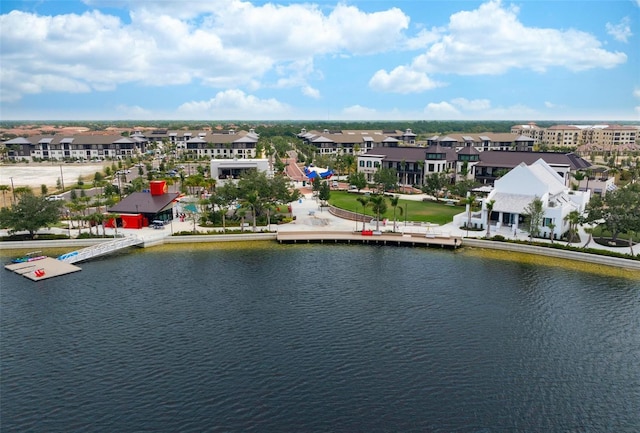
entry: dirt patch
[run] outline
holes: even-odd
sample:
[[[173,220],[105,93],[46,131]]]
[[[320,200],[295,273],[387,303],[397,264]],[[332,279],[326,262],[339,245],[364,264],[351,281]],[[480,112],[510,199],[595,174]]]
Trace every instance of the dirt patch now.
[[[43,184],[49,187],[56,187],[58,179],[62,179],[65,185],[75,183],[81,175],[85,181],[90,181],[93,177],[95,173],[103,171],[104,164],[93,163],[44,165],[46,164],[9,164],[0,166],[0,184],[17,187],[21,186],[38,187]]]

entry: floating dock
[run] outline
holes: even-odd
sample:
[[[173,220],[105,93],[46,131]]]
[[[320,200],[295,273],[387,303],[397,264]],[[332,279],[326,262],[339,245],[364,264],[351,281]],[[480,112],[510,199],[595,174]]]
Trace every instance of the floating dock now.
[[[5,269],[6,269],[23,276],[33,281],[38,281],[47,279],[76,272],[81,270],[81,268],[72,264],[64,262],[54,258],[46,257],[41,259],[28,262],[17,263],[13,263],[5,265]]]

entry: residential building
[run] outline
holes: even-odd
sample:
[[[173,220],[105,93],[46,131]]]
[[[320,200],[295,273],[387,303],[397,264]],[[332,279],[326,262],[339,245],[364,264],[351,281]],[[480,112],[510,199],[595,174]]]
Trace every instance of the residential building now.
[[[440,141],[426,148],[416,147],[377,148],[357,157],[357,168],[359,172],[363,172],[369,182],[373,182],[375,172],[381,168],[393,168],[397,170],[399,183],[410,185],[422,185],[426,176],[436,173],[448,173],[453,180],[473,179],[480,183],[490,185],[498,178],[521,163],[532,164],[538,159],[542,159],[554,169],[563,180],[567,187],[571,186],[572,173],[590,168],[591,164],[584,159],[572,153],[537,152],[521,151],[479,151],[473,146],[463,147],[457,150],[453,147],[444,146]]]
[[[35,159],[52,160],[87,160],[109,158],[116,159],[131,156],[145,152],[148,140],[141,137],[124,137],[120,135],[93,135],[79,134],[70,136],[62,135],[35,135],[27,138],[19,137],[2,143],[8,148],[7,157],[12,160],[26,160],[30,161]]]
[[[349,154],[358,155],[379,147],[391,147],[412,146],[416,146],[416,135],[409,129],[404,131],[392,130],[337,130],[309,131],[302,129],[298,136],[304,143],[316,147],[319,155]]]
[[[633,125],[603,124],[583,125],[556,125],[546,128],[539,127],[533,121],[527,124],[517,125],[511,126],[511,133],[530,137],[534,140],[536,145],[552,147],[576,147],[584,145],[596,145],[599,149],[612,150],[616,146],[635,145],[640,136],[640,127]]]
[[[549,238],[551,231],[550,224],[554,225],[554,238],[558,238],[569,230],[569,224],[565,217],[572,211],[583,213],[590,197],[589,191],[573,191],[567,186],[563,177],[541,158],[529,165],[523,162],[495,181],[494,188],[482,202],[482,212],[472,213],[471,225],[486,228],[488,222],[496,228],[495,233],[502,227],[508,226],[512,230],[522,229],[529,204],[537,197],[542,201],[544,214],[541,229],[541,236]],[[494,200],[492,213],[489,220],[486,202]],[[466,216],[458,216],[458,223],[464,224]]]

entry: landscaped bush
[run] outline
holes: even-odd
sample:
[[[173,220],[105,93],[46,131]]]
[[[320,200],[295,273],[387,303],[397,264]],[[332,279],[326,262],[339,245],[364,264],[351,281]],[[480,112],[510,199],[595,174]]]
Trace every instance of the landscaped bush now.
[[[578,247],[562,243],[532,242],[521,240],[506,239],[500,235],[496,235],[491,240],[527,245],[531,245],[536,246],[584,253],[600,255],[604,256],[635,260],[640,261],[640,253],[632,256],[628,253],[624,253],[613,251]]]
[[[29,234],[16,234],[12,235],[0,237],[0,241],[15,241],[38,240],[62,240],[69,239],[68,235],[58,234],[39,234],[35,235],[33,239],[31,238]]]

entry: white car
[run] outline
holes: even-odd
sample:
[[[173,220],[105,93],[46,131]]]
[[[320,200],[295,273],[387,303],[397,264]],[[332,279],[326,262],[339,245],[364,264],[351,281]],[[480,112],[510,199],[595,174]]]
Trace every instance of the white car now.
[[[46,197],[46,200],[51,201],[60,201],[64,200],[64,197],[61,195],[54,195]]]

